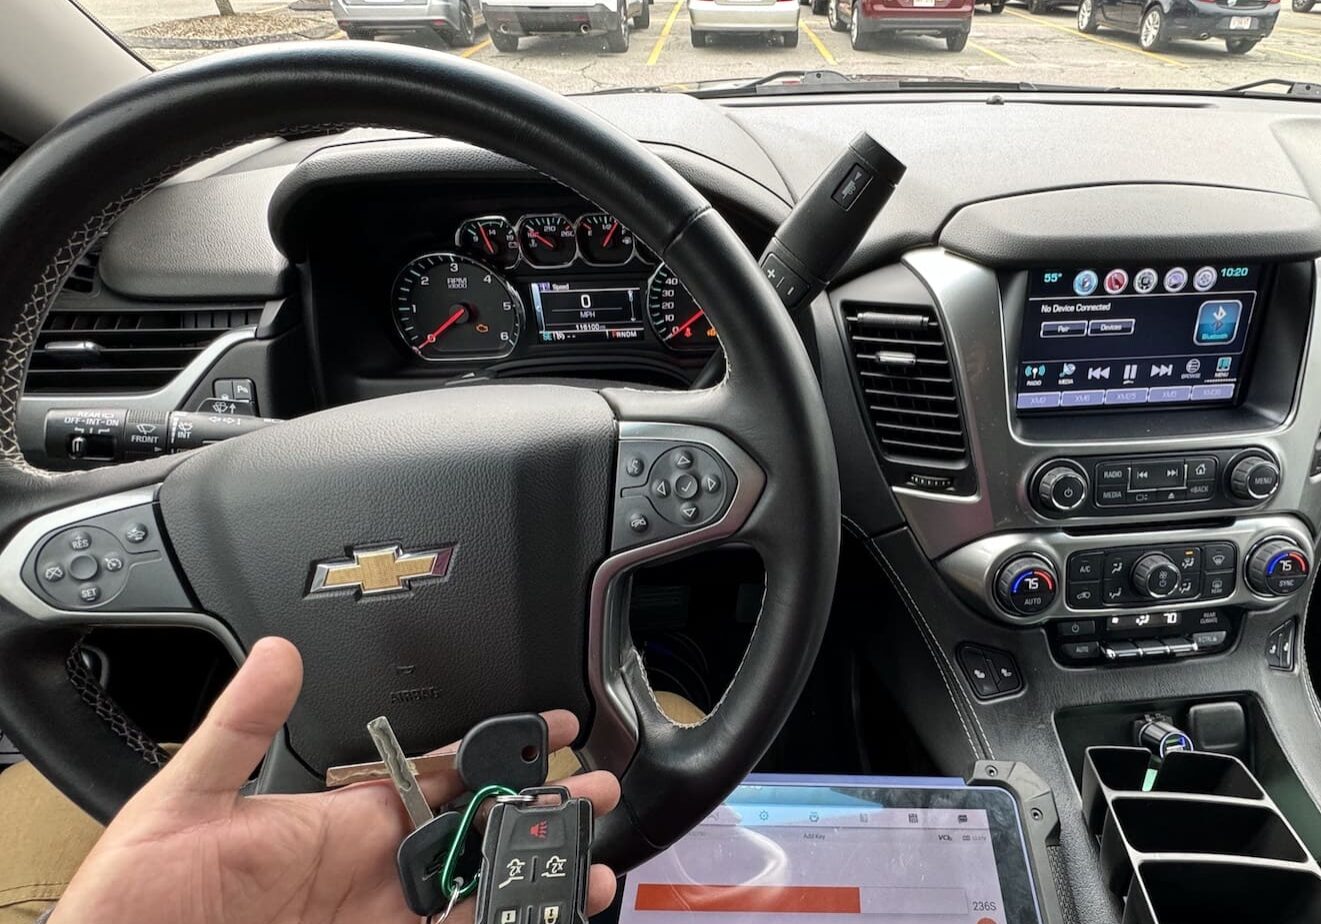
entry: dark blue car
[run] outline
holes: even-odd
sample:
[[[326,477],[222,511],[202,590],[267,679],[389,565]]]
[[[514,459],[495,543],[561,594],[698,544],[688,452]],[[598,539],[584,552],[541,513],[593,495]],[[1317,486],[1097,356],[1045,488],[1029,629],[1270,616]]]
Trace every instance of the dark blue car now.
[[[1280,0],[1080,0],[1077,15],[1078,28],[1085,33],[1095,33],[1101,26],[1136,34],[1141,48],[1148,51],[1157,51],[1174,39],[1223,39],[1230,54],[1244,54],[1272,32],[1281,8]]]

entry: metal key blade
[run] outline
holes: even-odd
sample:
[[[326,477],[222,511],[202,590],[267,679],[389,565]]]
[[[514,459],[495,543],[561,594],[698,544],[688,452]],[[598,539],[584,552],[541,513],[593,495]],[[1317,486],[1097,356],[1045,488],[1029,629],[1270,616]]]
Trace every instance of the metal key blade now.
[[[420,828],[434,818],[433,812],[425,800],[409,760],[400,746],[387,718],[383,716],[369,721],[367,728],[406,810],[414,829]]]
[[[355,783],[391,779],[391,774],[382,760],[355,764],[334,766],[326,771],[325,782],[326,788],[337,788]],[[454,770],[457,747],[453,746],[433,754],[407,758],[407,762],[414,775],[419,775]]]

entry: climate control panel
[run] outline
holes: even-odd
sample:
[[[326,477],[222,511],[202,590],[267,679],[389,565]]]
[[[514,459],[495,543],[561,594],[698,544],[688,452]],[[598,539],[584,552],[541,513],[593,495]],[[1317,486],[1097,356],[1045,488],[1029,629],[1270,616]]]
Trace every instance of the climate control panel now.
[[[1263,448],[1211,450],[1192,454],[1054,459],[1039,466],[1029,482],[1029,496],[1035,509],[1048,517],[1126,515],[1164,510],[1182,510],[1204,508],[1246,508],[1267,502],[1278,489],[1282,473],[1276,459]]]
[[[1072,553],[1067,560],[1065,595],[1069,608],[1079,610],[1150,605],[1154,601],[1214,600],[1229,597],[1237,586],[1237,548],[1231,542],[1208,542],[1196,544],[1150,546],[1144,545],[1088,549]]]

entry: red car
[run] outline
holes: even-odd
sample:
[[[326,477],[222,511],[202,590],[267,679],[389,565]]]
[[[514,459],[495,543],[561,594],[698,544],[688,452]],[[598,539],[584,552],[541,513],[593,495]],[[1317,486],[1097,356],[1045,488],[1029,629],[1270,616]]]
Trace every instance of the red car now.
[[[962,51],[967,44],[974,10],[974,0],[827,0],[826,12],[831,28],[837,31],[849,31],[852,49],[859,50],[871,47],[878,34],[908,33],[943,36],[949,51]]]

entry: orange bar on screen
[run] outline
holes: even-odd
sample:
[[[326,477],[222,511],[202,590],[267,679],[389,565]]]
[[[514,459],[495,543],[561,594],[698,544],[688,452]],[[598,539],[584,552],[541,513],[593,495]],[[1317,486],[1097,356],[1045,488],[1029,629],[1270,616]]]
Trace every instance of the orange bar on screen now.
[[[635,909],[639,911],[714,912],[814,913],[860,914],[860,890],[852,886],[757,886],[642,883],[638,886]]]

